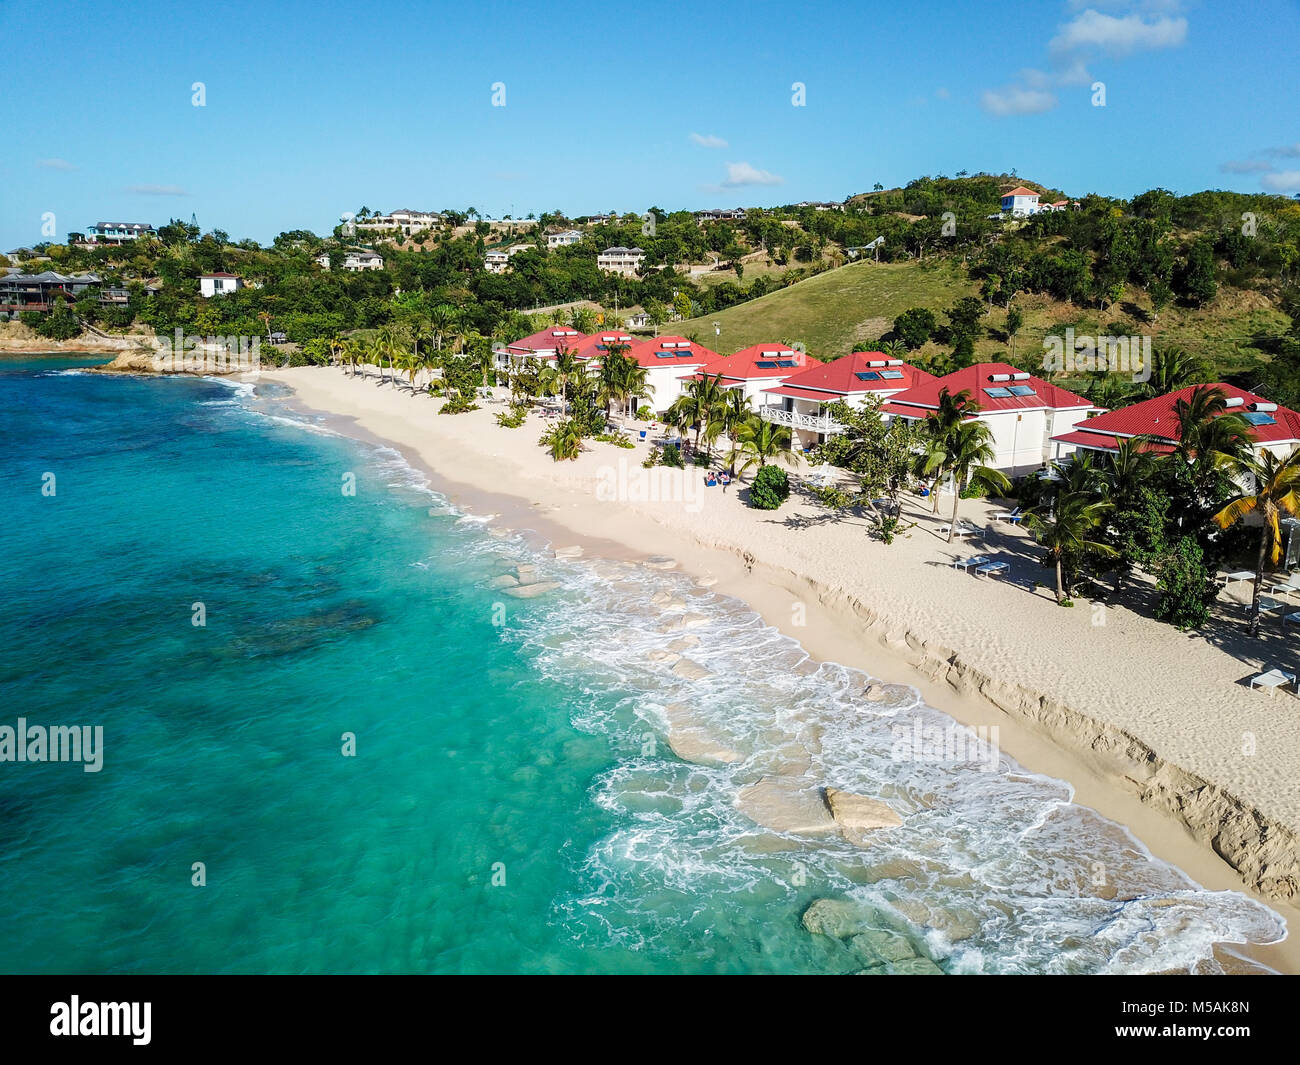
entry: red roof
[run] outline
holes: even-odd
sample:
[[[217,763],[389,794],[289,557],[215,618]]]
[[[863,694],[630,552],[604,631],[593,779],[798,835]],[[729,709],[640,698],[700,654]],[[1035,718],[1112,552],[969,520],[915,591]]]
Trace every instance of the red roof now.
[[[815,363],[789,377],[779,386],[764,390],[770,394],[805,399],[819,399],[825,402],[831,402],[849,395],[882,392],[898,392],[935,379],[932,375],[901,360],[891,358],[878,351],[858,352],[825,364]]]
[[[1005,198],[1019,196],[1028,196],[1037,197],[1041,194],[1023,186],[1020,186],[1016,188],[1001,194],[1001,198]]]
[[[599,330],[588,336],[575,346],[576,356],[581,359],[599,359],[611,346],[619,344],[626,346],[630,355],[630,348],[636,339],[624,330],[620,329]]]
[[[1095,450],[1114,451],[1118,450],[1119,438],[1102,433],[1079,431],[1076,427],[1073,431],[1051,437],[1054,442],[1069,444]],[[1166,454],[1173,451],[1172,445],[1162,444],[1141,445],[1137,450]]]
[[[667,335],[655,338],[639,340],[633,343],[627,354],[637,360],[638,364],[647,368],[680,366],[684,368],[692,368],[717,361],[721,358],[719,354],[681,336]]]
[[[567,326],[551,326],[508,345],[508,350],[517,354],[538,354],[544,356],[552,356],[560,348],[576,349],[586,336]]]
[[[937,409],[940,391],[945,388],[952,396],[964,390],[969,392],[971,401],[978,405],[980,413],[1045,409],[1062,410],[1086,409],[1094,406],[1090,401],[1006,363],[979,363],[938,378],[931,378],[891,397],[883,409],[912,418],[925,417],[930,410]],[[1010,390],[1027,388],[1031,390],[1021,396]],[[988,394],[990,389],[1011,394]]]
[[[735,382],[771,378],[784,379],[814,364],[820,365],[820,360],[784,344],[770,342],[753,345],[728,356],[718,358],[706,364],[695,377],[722,375],[725,380]]]
[[[1095,416],[1078,423],[1069,436],[1086,436],[1089,441],[1052,437],[1057,441],[1114,450],[1116,439],[1147,435],[1174,442],[1178,441],[1180,429],[1174,409],[1176,401],[1189,399],[1197,387],[1221,389],[1230,404],[1226,412],[1267,415],[1272,424],[1252,425],[1250,433],[1256,444],[1268,444],[1300,442],[1300,415],[1290,409],[1274,405],[1263,397],[1226,383],[1210,385],[1192,386]],[[1276,408],[1258,410],[1257,405]]]
[[[217,272],[215,273],[208,273],[200,275],[201,278],[234,278],[238,275],[224,272]]]

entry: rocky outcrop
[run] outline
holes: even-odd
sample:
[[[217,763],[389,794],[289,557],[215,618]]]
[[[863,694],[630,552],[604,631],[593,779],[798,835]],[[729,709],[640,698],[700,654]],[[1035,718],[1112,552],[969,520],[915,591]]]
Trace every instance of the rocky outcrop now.
[[[900,826],[903,822],[896,812],[885,803],[828,786],[825,790],[826,802],[836,823],[847,839],[859,845],[866,845],[875,830]]]
[[[737,808],[755,822],[773,831],[803,835],[816,835],[836,832],[837,826],[824,799],[821,789],[798,777],[764,776],[756,783],[740,790],[737,800]]]

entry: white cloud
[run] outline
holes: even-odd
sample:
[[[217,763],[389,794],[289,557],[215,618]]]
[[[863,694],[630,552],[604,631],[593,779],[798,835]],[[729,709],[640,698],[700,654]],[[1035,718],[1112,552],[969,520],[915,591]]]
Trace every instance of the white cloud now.
[[[1283,146],[1269,149],[1267,154],[1277,157],[1292,158],[1300,158],[1300,143]]]
[[[125,191],[132,194],[155,196],[185,196],[189,193],[179,186],[160,184],[139,184],[127,186]]]
[[[784,182],[783,178],[767,171],[755,168],[746,161],[736,163],[727,163],[727,177],[722,183],[722,187],[731,188],[754,185],[778,185]]]
[[[1058,102],[1056,96],[1050,92],[1014,85],[999,89],[986,91],[981,95],[980,104],[989,113],[1000,116],[1044,113],[1054,108]]]
[[[1112,56],[1128,55],[1136,51],[1176,47],[1185,43],[1188,26],[1186,18],[1159,16],[1149,21],[1136,13],[1120,17],[1104,14],[1089,8],[1063,26],[1049,44],[1049,49],[1054,53],[1072,53],[1084,50],[1093,50]]]
[[[689,140],[696,145],[707,148],[715,149],[719,149],[728,147],[728,142],[722,138],[711,134],[705,135],[693,132],[689,134]]]
[[[1226,173],[1243,174],[1265,172],[1273,170],[1271,163],[1261,160],[1235,160],[1223,162],[1220,166],[1220,170]]]
[[[1049,71],[1030,68],[1021,71],[1016,82],[1003,88],[984,91],[981,98],[982,107],[994,115],[1035,114],[1053,109],[1058,101],[1053,89],[1091,85],[1090,62],[1101,57],[1123,57],[1139,51],[1177,47],[1186,42],[1188,24],[1185,18],[1162,12],[1178,12],[1178,0],[1094,0],[1085,9],[1060,26],[1048,45]],[[1116,9],[1123,13],[1116,15],[1099,12],[1096,7]],[[1077,11],[1085,5],[1074,1],[1071,6]]]
[[[1293,170],[1266,174],[1260,178],[1262,186],[1270,191],[1282,193],[1300,192],[1300,170]]]
[[[74,171],[80,168],[66,160],[59,158],[39,159],[36,164],[40,168],[61,171]]]

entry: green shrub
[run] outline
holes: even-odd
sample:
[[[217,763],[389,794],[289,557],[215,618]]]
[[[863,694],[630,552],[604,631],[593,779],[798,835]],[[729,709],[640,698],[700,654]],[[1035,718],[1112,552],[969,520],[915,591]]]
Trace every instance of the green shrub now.
[[[1201,547],[1193,537],[1183,536],[1176,541],[1168,553],[1157,561],[1157,584],[1161,593],[1154,609],[1154,616],[1181,629],[1196,628],[1205,623],[1209,616],[1209,606],[1217,596],[1218,590],[1213,574],[1206,565]]]
[[[504,412],[498,412],[495,416],[498,425],[507,428],[517,428],[523,425],[527,417],[528,409],[527,404],[517,403],[512,403],[508,411]]]
[[[639,407],[635,416],[638,420],[650,422],[655,420],[655,415],[653,410],[648,407]]]
[[[452,393],[440,409],[438,414],[459,414],[479,409],[477,405],[470,398],[460,391]]]
[[[706,467],[710,465],[710,459],[707,453],[702,451],[696,451],[693,456],[693,462],[696,467]]]
[[[597,434],[594,438],[596,441],[608,443],[612,444],[621,448],[630,449],[635,448],[633,442],[621,433],[611,432]]]
[[[663,446],[659,459],[660,465],[680,468],[684,468],[684,463],[679,445],[674,444],[667,444]]]
[[[775,510],[788,498],[790,489],[787,475],[784,470],[775,466],[767,465],[760,468],[750,488],[750,505],[758,509]]]
[[[646,457],[642,462],[642,468],[651,468],[661,464],[662,453],[659,445],[653,445]]]
[[[37,329],[41,324],[44,316],[41,312],[28,310],[20,312],[19,319],[23,324],[33,329]]]

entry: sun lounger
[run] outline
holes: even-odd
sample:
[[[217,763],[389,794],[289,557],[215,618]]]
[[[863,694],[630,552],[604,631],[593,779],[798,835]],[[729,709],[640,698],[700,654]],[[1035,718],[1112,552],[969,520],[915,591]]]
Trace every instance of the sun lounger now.
[[[1271,697],[1277,689],[1289,683],[1294,689],[1297,675],[1276,669],[1272,669],[1250,679],[1249,688],[1263,688],[1269,691]]]
[[[1009,563],[1002,561],[995,561],[993,562],[988,562],[976,568],[976,573],[988,576],[997,576],[1009,569]]]
[[[962,520],[957,523],[955,530],[950,524],[946,524],[940,527],[937,535],[947,538],[951,529],[953,538],[960,537],[969,536],[978,532],[977,528],[966,520]]]
[[[991,560],[986,556],[978,555],[963,559],[954,559],[952,564],[954,569],[959,567],[968,572],[971,567],[977,567],[989,562]]]
[[[1008,512],[1001,512],[993,515],[994,521],[1006,521],[1012,523],[1020,523],[1023,519],[1022,508],[1018,507]]]
[[[1283,581],[1272,583],[1269,590],[1271,594],[1276,594],[1280,592],[1284,594],[1289,594],[1293,592],[1300,591],[1300,576],[1294,575],[1290,575]]]
[[[1283,621],[1284,627],[1287,623],[1300,625],[1300,612],[1294,612],[1284,616]]]
[[[1262,597],[1259,602],[1259,610],[1261,614],[1272,614],[1286,605],[1281,602],[1267,597]]]
[[[1247,580],[1253,580],[1255,573],[1254,571],[1237,571],[1224,576],[1224,582],[1225,589],[1229,584],[1240,581]]]

